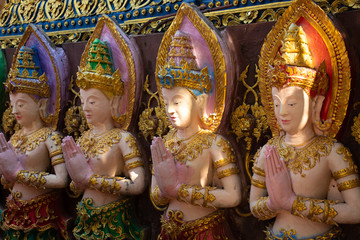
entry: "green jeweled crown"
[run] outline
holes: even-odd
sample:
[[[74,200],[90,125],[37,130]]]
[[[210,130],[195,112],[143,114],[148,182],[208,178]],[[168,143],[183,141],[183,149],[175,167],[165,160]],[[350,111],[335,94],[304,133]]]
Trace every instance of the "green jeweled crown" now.
[[[168,55],[167,62],[164,67],[160,67],[159,76],[161,83],[162,87],[166,88],[179,87],[183,87],[191,90],[195,90],[201,93],[210,93],[212,88],[211,83],[211,79],[206,66],[200,70],[196,62],[196,58],[193,53],[193,48],[190,37],[186,34],[178,31],[173,38],[170,46],[170,50]]]
[[[95,39],[93,43],[91,44],[89,52],[87,53],[86,64],[85,68],[79,68],[79,71],[77,73],[77,78],[76,82],[78,86],[82,89],[96,88],[101,90],[110,98],[118,95],[122,95],[124,90],[124,84],[121,79],[121,75],[118,68],[115,72],[113,69],[112,59],[110,51],[105,42]]]
[[[45,74],[42,70],[40,66],[39,58],[37,52],[30,48],[23,45],[19,51],[18,56],[12,68],[10,69],[6,83],[4,83],[8,92],[13,92],[13,91],[26,93],[42,97],[49,97],[51,92],[50,88],[48,84],[48,80]]]

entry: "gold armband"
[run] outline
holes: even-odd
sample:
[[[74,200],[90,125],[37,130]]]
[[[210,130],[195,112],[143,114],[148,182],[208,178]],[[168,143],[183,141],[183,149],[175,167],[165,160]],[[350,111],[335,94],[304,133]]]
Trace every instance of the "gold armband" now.
[[[143,161],[139,160],[132,162],[125,165],[128,170],[138,167],[142,166],[144,165]]]
[[[60,149],[57,149],[49,153],[50,158],[54,158],[52,157],[59,155],[63,153],[62,148],[58,148]]]
[[[272,218],[276,216],[276,213],[269,209],[267,205],[267,203],[268,197],[261,197],[261,199],[260,197],[254,206],[253,205],[252,211],[255,217],[259,218],[261,220],[267,220]]]
[[[353,174],[356,173],[355,169],[353,168],[349,169],[351,168],[346,168],[335,172],[333,172],[333,176],[335,180],[337,180]]]
[[[339,192],[340,191],[344,191],[350,189],[355,188],[360,186],[360,179],[358,178],[350,180],[340,183],[337,184]]]
[[[296,216],[309,219],[316,222],[324,223],[330,225],[336,225],[338,224],[332,220],[338,214],[336,210],[331,206],[338,202],[331,200],[321,200],[317,199],[305,198],[298,196],[292,205],[292,209],[291,213]],[[309,205],[309,207],[306,206]]]
[[[253,173],[258,175],[261,176],[265,177],[265,171],[262,169],[256,166],[253,166],[252,171],[253,169]]]
[[[141,156],[140,153],[136,152],[131,152],[133,153],[129,153],[123,156],[123,158],[124,162],[125,162],[131,159],[136,157],[140,157]]]
[[[251,180],[251,185],[255,186],[256,187],[266,189],[266,183],[262,181],[257,180],[253,178]]]
[[[26,170],[22,170],[20,171],[19,171],[16,177],[16,181],[27,185],[35,187],[37,189],[41,188],[42,187],[46,184],[46,180],[44,176],[48,175],[48,173],[42,172],[38,172]]]
[[[66,163],[65,162],[64,158],[58,158],[56,159],[55,159],[51,161],[51,165],[54,166],[62,163]]]
[[[221,179],[225,177],[239,173],[239,169],[236,167],[231,167],[233,168],[226,169],[219,172],[217,172],[217,176],[220,180]]]
[[[123,159],[125,162],[131,159],[136,157],[140,157],[141,155],[141,154],[137,146],[137,144],[135,138],[131,135],[130,135],[124,140],[128,143],[129,149],[130,147],[133,151],[132,152],[127,154],[123,156]]]
[[[227,164],[231,163],[235,163],[235,159],[233,158],[229,158],[231,159],[221,159],[215,162],[214,163],[214,168],[217,169],[227,165]]]
[[[187,198],[189,195],[188,188],[192,187],[191,186],[186,184],[182,184],[179,189],[178,192],[177,199],[178,201],[187,202]]]

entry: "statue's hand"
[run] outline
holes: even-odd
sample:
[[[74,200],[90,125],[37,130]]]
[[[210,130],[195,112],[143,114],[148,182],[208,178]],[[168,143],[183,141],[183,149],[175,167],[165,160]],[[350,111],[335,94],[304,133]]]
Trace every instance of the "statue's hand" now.
[[[267,190],[269,195],[269,199],[268,204],[270,209],[276,212],[276,211],[285,210],[291,212],[292,205],[296,197],[296,196],[292,189],[291,180],[285,163],[280,157],[276,148],[271,146],[272,147],[267,147],[265,155],[266,156],[265,163],[266,185]]]
[[[62,146],[65,160],[65,164],[69,174],[71,178],[78,187],[86,187],[91,176],[93,172],[83,152],[79,146],[75,142],[72,137],[68,136],[63,139]]]
[[[15,181],[17,173],[21,170],[23,170],[23,168],[21,162],[24,160],[25,156],[23,155],[17,155],[11,146],[6,140],[4,135],[0,132],[0,170],[1,174],[3,174],[6,180],[11,182]]]
[[[154,174],[158,185],[161,192],[164,197],[172,198],[176,198],[178,190],[181,184],[178,180],[177,175],[177,171],[175,163],[172,155],[170,151],[166,148],[164,143],[161,138],[155,138],[152,142],[151,149],[151,153],[153,164]]]

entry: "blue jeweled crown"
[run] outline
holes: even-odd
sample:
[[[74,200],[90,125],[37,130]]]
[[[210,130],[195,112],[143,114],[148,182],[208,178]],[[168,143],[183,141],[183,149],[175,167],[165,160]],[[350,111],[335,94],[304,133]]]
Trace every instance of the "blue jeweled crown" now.
[[[177,31],[171,43],[166,65],[160,68],[159,75],[162,87],[167,88],[178,87],[182,87],[200,92],[200,94],[205,93],[210,93],[212,88],[210,76],[208,72],[207,66],[200,70],[197,64],[196,59],[193,53],[193,48],[190,37],[186,34],[180,31]]]
[[[13,67],[10,70],[7,81],[4,84],[8,92],[21,92],[30,94],[35,95],[41,97],[49,97],[51,92],[48,82],[48,80],[45,74],[40,67],[40,63],[37,51],[29,47],[23,46],[19,51],[18,56]]]

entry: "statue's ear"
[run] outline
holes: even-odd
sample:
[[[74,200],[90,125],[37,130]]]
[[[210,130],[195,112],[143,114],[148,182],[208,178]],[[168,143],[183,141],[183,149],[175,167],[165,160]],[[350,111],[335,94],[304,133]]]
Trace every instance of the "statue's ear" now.
[[[112,98],[110,102],[111,106],[111,113],[113,117],[116,116],[114,117],[119,117],[120,115],[120,110],[121,96],[116,96],[112,97]]]
[[[325,101],[325,96],[318,95],[313,98],[312,107],[312,116],[313,122],[320,121],[321,110],[323,105],[324,99]]]
[[[316,96],[313,100],[313,110],[312,114],[313,114],[312,118],[313,126],[314,130],[317,135],[326,135],[331,126],[331,119],[326,119],[324,122],[321,118],[321,112],[324,100],[325,100],[325,96],[318,95],[320,96]]]
[[[199,114],[201,118],[205,113],[206,111],[206,109],[208,99],[208,95],[206,94],[202,94],[198,96],[196,100],[199,111]]]
[[[40,100],[39,98],[38,104],[40,115],[42,118],[46,118],[48,115],[48,98],[41,98]]]

